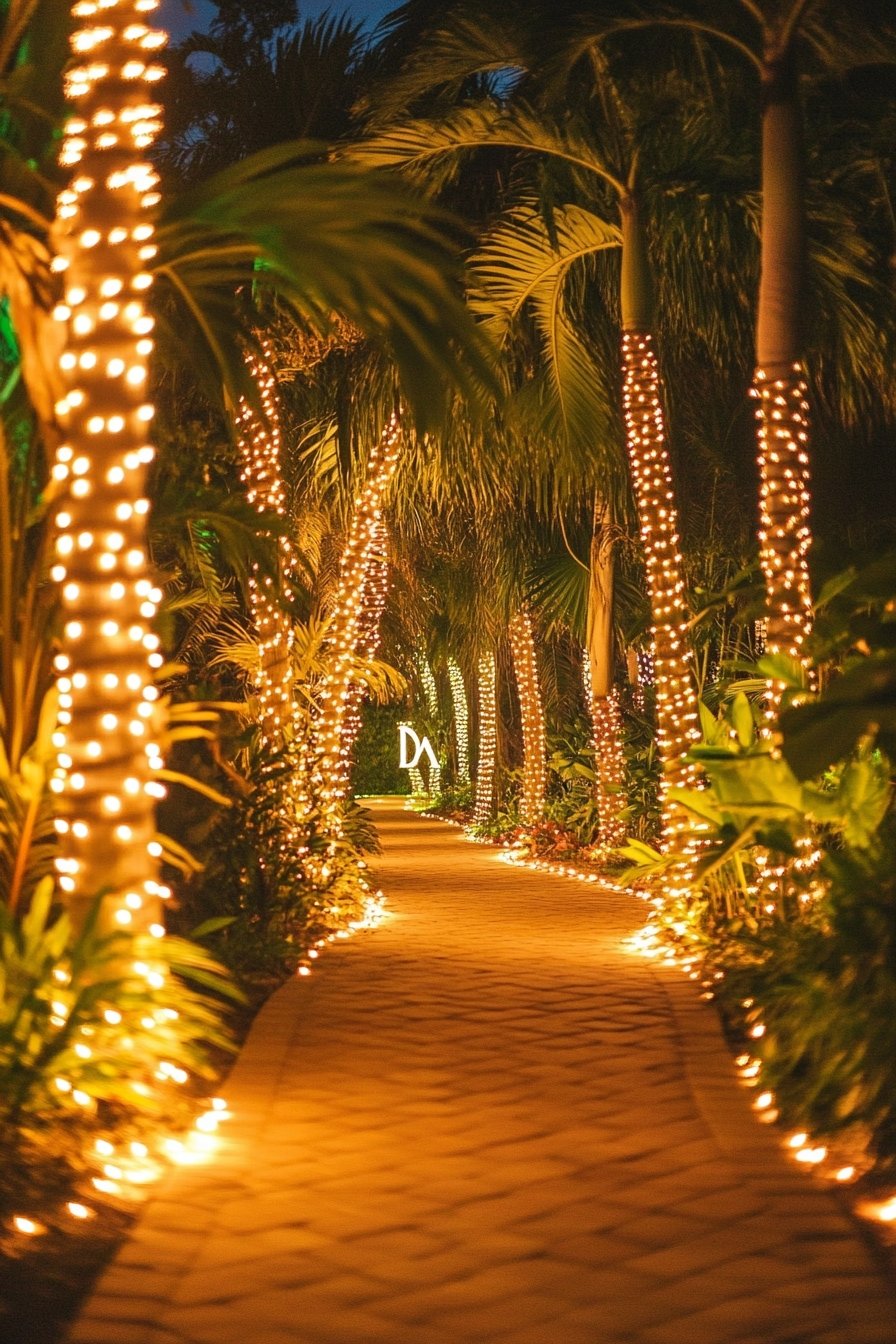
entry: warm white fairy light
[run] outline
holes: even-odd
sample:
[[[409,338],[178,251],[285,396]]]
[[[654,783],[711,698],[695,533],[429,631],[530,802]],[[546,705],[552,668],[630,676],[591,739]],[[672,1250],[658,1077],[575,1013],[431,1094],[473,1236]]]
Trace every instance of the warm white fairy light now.
[[[625,806],[625,761],[622,742],[622,717],[618,690],[613,686],[607,696],[594,696],[590,659],[586,650],[583,660],[583,678],[586,700],[592,724],[592,738],[595,762],[595,796],[598,812],[598,838],[601,849],[608,853],[620,848],[626,841],[626,827],[620,815]]]
[[[685,758],[691,746],[699,740],[699,720],[696,696],[691,674],[686,628],[688,619],[671,472],[666,445],[658,365],[649,333],[627,331],[623,336],[624,402],[628,449],[644,551],[653,622],[653,652],[656,669],[657,746],[664,770],[661,785],[663,841],[666,848],[682,848],[694,827],[687,813],[670,799],[669,790],[674,787],[696,787],[699,777],[697,767]]]
[[[279,576],[261,573],[256,565],[249,574],[249,598],[259,646],[259,666],[254,685],[259,703],[259,724],[267,747],[278,749],[291,737],[294,719],[291,663],[292,621],[284,607],[291,599],[290,579],[296,561],[290,536],[283,534],[277,539]],[[250,354],[246,359],[259,396],[260,416],[243,398],[238,409],[237,426],[242,457],[241,475],[248,502],[260,512],[284,518],[287,512],[286,493],[280,470],[281,435],[276,381],[268,349],[263,343],[261,356]]]
[[[448,657],[448,674],[454,712],[455,738],[457,757],[457,782],[460,786],[470,783],[469,745],[469,712],[465,684],[460,666],[454,658]]]
[[[765,648],[769,654],[781,653],[805,663],[807,638],[812,626],[812,604],[807,555],[811,544],[809,462],[808,387],[801,364],[795,363],[788,371],[773,374],[758,368],[752,391],[757,400],[760,482],[760,559],[766,587],[767,605]],[[780,687],[771,686],[772,701],[779,699]]]
[[[388,527],[384,517],[379,518],[372,537],[362,596],[362,615],[358,646],[358,657],[366,661],[373,660],[379,649],[382,632],[382,620],[388,598],[390,568]],[[361,727],[361,710],[364,694],[364,687],[359,682],[351,682],[343,729],[343,753],[344,784],[347,789],[355,743]]]
[[[477,669],[478,707],[478,756],[473,823],[482,826],[492,817],[495,784],[497,737],[497,707],[496,662],[494,652],[490,651],[479,657]]]
[[[161,762],[154,669],[163,661],[151,624],[161,594],[148,570],[145,476],[154,451],[147,438],[154,411],[145,391],[153,321],[145,307],[154,247],[151,213],[159,200],[157,174],[145,155],[160,127],[160,108],[149,92],[164,72],[154,55],[166,37],[143,22],[157,0],[79,0],[73,6],[75,63],[67,74],[67,94],[77,111],[67,124],[60,159],[70,178],[57,200],[59,254],[54,267],[61,276],[64,294],[54,313],[67,332],[60,365],[66,390],[56,410],[64,433],[54,464],[56,555],[52,576],[60,586],[64,617],[56,666],[60,713],[55,738],[58,764],[50,786],[58,798],[58,884],[78,916],[101,889],[109,892],[104,916],[119,928],[144,929],[157,925],[161,900],[169,894],[160,880],[153,807],[165,788],[153,777]]]
[[[351,748],[345,732],[346,715],[351,701],[353,673],[364,626],[364,598],[371,569],[377,564],[377,548],[385,492],[394,471],[402,442],[399,418],[393,414],[370,456],[365,485],[356,500],[348,537],[343,556],[336,598],[330,611],[326,672],[317,691],[317,709],[314,727],[314,785],[337,834],[339,805],[346,792]]]
[[[539,682],[536,650],[531,617],[527,611],[520,611],[511,622],[508,631],[521,712],[523,747],[523,774],[519,813],[525,825],[534,824],[543,814],[547,777],[544,711]]]
[[[418,650],[415,658],[430,720],[434,727],[438,725],[440,713],[437,684],[432,667],[424,650]],[[428,791],[431,796],[436,797],[441,793],[441,765],[436,757],[435,763],[430,759]]]

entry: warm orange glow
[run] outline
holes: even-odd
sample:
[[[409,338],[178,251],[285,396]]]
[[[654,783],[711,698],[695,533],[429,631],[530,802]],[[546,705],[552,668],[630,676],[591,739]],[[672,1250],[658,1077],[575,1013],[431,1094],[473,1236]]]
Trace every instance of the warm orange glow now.
[[[782,653],[805,663],[806,641],[812,625],[812,605],[807,556],[811,544],[809,466],[807,447],[809,441],[807,383],[801,366],[797,364],[783,376],[771,376],[761,369],[756,371],[753,393],[757,400],[760,482],[760,559],[766,586],[768,610],[765,628],[765,647],[769,654]],[[779,698],[780,687],[770,686],[772,712]]]
[[[288,535],[278,537],[280,576],[261,575],[255,565],[249,579],[250,605],[259,643],[259,664],[255,688],[259,703],[259,721],[266,746],[277,749],[290,737],[294,719],[291,662],[292,629],[290,617],[283,604],[291,599],[290,576],[295,560],[292,544]],[[286,492],[280,473],[281,440],[276,380],[270,364],[270,351],[263,347],[264,358],[249,355],[248,364],[259,393],[261,416],[257,415],[246,401],[242,400],[236,417],[243,460],[241,478],[245,484],[247,500],[260,512],[284,517],[286,513]]]
[[[595,794],[598,809],[599,843],[602,849],[613,852],[626,842],[626,828],[620,814],[625,806],[625,761],[622,743],[622,721],[618,690],[614,687],[607,697],[594,697],[590,672],[590,661],[586,653],[583,662],[583,673],[587,700],[592,720],[596,783]]]
[[[665,848],[685,848],[694,826],[687,813],[669,799],[670,787],[696,787],[700,777],[696,766],[685,759],[690,748],[699,738],[699,719],[686,633],[688,615],[685,600],[677,516],[665,435],[658,366],[650,335],[634,331],[623,335],[624,405],[628,449],[644,550],[653,621],[653,651],[656,673],[657,744],[664,771],[661,787],[663,842]]]
[[[546,745],[544,715],[538,676],[537,659],[531,619],[528,612],[522,611],[511,622],[508,629],[521,711],[523,746],[523,779],[520,803],[520,817],[527,826],[537,821],[543,813],[546,784]]]
[[[339,834],[338,806],[347,791],[352,743],[351,734],[346,732],[346,719],[352,696],[353,673],[364,631],[365,598],[371,573],[378,564],[384,494],[394,471],[401,445],[401,432],[398,416],[392,416],[369,459],[366,484],[356,501],[348,538],[344,552],[336,597],[331,610],[327,655],[327,671],[318,689],[318,707],[314,730],[314,790],[331,814],[334,833]]]
[[[161,110],[149,90],[165,72],[153,55],[167,39],[144,23],[156,0],[81,0],[73,5],[75,62],[67,75],[67,94],[76,111],[67,124],[60,159],[71,178],[58,197],[57,217],[63,297],[54,314],[67,332],[61,366],[66,392],[57,409],[64,436],[52,472],[57,489],[55,581],[60,585],[64,615],[60,650],[55,660],[59,693],[59,719],[55,737],[58,764],[51,786],[59,801],[58,886],[78,913],[103,888],[110,892],[105,915],[120,927],[155,929],[162,899],[170,893],[160,882],[153,806],[165,789],[153,776],[160,764],[158,695],[152,675],[163,660],[152,624],[161,595],[150,573],[147,554],[145,476],[154,452],[148,437],[154,411],[145,390],[154,321],[145,308],[154,248],[151,214],[159,199],[156,173],[145,154],[159,130]]]
[[[495,654],[490,651],[479,658],[478,665],[478,709],[479,743],[473,823],[481,826],[491,818],[493,806],[495,782],[497,735],[496,670]]]
[[[381,517],[378,522],[372,540],[362,602],[362,628],[359,639],[358,655],[363,659],[370,660],[376,656],[380,645],[382,620],[389,592],[389,536],[386,521]],[[346,783],[352,760],[355,743],[361,726],[361,707],[365,690],[358,682],[352,682],[343,731]]]

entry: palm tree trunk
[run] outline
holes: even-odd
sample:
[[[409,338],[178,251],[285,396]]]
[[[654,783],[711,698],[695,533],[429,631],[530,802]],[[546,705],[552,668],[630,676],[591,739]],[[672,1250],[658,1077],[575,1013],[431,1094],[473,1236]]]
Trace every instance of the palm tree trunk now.
[[[621,737],[622,723],[618,697],[613,685],[614,667],[613,606],[614,562],[613,516],[610,502],[598,495],[595,502],[590,562],[587,624],[587,647],[584,665],[586,696],[592,720],[600,844],[607,850],[618,849],[625,841],[625,827],[619,815],[624,807],[624,760]]]
[[[440,720],[440,710],[437,686],[433,670],[424,650],[420,649],[416,659],[429,715],[433,730],[437,730]],[[441,793],[441,766],[438,761],[438,752],[434,747],[435,765],[430,760],[429,769],[428,791],[433,797]]]
[[[805,641],[811,627],[812,607],[807,558],[812,539],[809,518],[810,492],[808,448],[809,442],[807,385],[802,364],[802,303],[805,245],[801,119],[793,39],[782,48],[767,33],[764,52],[762,83],[762,197],[761,268],[757,323],[757,363],[753,389],[757,404],[760,480],[760,556],[767,594],[767,651],[801,659],[805,657]],[[772,700],[777,701],[779,692],[772,686]]]
[[[101,27],[73,6],[75,53],[90,49],[68,73],[68,93],[77,113],[67,126],[60,163],[72,173],[70,185],[60,193],[57,214],[65,296],[56,313],[67,326],[66,349],[61,361],[67,392],[59,409],[64,432],[53,473],[59,487],[53,577],[61,586],[65,618],[56,666],[59,687],[58,766],[51,786],[59,799],[59,885],[78,922],[96,895],[107,892],[102,918],[110,926],[163,934],[159,913],[168,889],[161,885],[153,806],[165,788],[153,777],[161,762],[157,736],[163,724],[152,673],[163,661],[151,623],[161,596],[149,566],[145,477],[154,450],[146,441],[153,410],[147,399],[146,381],[153,323],[145,308],[153,230],[146,213],[158,201],[157,178],[145,154],[159,126],[160,109],[152,104],[151,86],[164,73],[151,54],[166,38],[148,30],[137,0],[123,0],[101,12]],[[124,82],[117,73],[128,64],[138,73]]]
[[[460,785],[467,785],[470,781],[469,748],[469,715],[466,691],[460,666],[454,658],[448,658],[449,681],[454,711],[456,755],[456,782]]]
[[[474,825],[484,825],[492,816],[495,785],[497,737],[496,661],[494,651],[490,650],[479,658],[477,671],[479,739],[474,814]]]
[[[664,772],[661,785],[663,846],[674,849],[686,843],[692,829],[688,814],[668,797],[670,788],[694,786],[698,777],[696,768],[685,755],[699,737],[697,701],[691,673],[686,628],[688,618],[676,510],[661,399],[661,380],[651,332],[653,317],[646,240],[637,197],[630,194],[621,200],[622,246],[621,312],[623,333],[624,410],[628,453],[644,551],[653,622],[657,695],[657,745]]]
[[[360,636],[358,653],[362,659],[371,660],[376,656],[381,640],[381,625],[389,590],[389,534],[385,519],[380,517],[371,541],[371,549],[363,599],[363,629]],[[347,787],[353,761],[355,745],[362,721],[361,713],[365,689],[355,681],[350,686],[343,730],[343,758],[346,764],[345,783]]]
[[[523,746],[523,779],[520,806],[521,820],[527,825],[535,824],[543,814],[546,786],[546,737],[543,705],[539,683],[536,650],[530,615],[522,610],[509,624],[509,635],[521,711]]]
[[[292,622],[281,601],[289,595],[289,580],[293,562],[292,544],[287,536],[277,539],[281,574],[279,583],[269,575],[261,575],[255,566],[249,577],[249,599],[259,645],[259,664],[255,687],[260,707],[259,722],[263,739],[272,750],[280,749],[290,737],[294,718],[291,662]],[[275,376],[268,362],[249,356],[250,371],[258,388],[263,415],[260,419],[243,400],[236,419],[243,461],[242,476],[248,502],[262,513],[285,514],[285,493],[280,474],[280,428]]]
[[[327,654],[328,668],[319,688],[314,733],[313,789],[329,819],[329,827],[337,837],[342,832],[339,818],[340,804],[346,793],[350,750],[344,732],[350,697],[354,665],[364,627],[364,599],[371,567],[376,563],[376,548],[382,514],[384,493],[394,471],[401,443],[400,425],[397,417],[393,415],[371,455],[366,483],[355,509],[343,557],[336,597],[331,612],[331,623]]]

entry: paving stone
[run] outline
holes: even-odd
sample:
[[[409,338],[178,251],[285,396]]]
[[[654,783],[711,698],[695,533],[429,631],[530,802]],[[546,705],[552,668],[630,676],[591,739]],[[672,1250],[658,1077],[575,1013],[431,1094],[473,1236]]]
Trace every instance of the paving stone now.
[[[218,1162],[173,1173],[164,1180],[70,1333],[70,1344],[553,1344],[893,1344],[896,1303],[856,1232],[827,1191],[792,1169],[776,1136],[757,1123],[725,1049],[716,1018],[681,978],[630,955],[623,942],[644,920],[644,903],[590,886],[509,868],[452,829],[388,807],[377,808],[385,847],[378,873],[395,913],[380,929],[329,949],[310,978],[284,985],[261,1010],[224,1091],[232,1111]]]

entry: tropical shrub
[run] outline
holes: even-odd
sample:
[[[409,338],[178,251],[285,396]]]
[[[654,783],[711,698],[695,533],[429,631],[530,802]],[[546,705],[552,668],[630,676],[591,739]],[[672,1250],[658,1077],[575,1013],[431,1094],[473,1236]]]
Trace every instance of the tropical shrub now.
[[[222,967],[204,949],[184,939],[104,931],[100,924],[101,898],[96,900],[84,925],[75,930],[67,913],[54,905],[52,878],[40,881],[24,914],[18,919],[0,905],[0,1137],[9,1152],[25,1144],[49,1149],[64,1134],[66,1150],[86,1151],[84,1136],[135,1122],[182,1122],[190,1114],[191,1080],[215,1077],[218,1067],[217,1053],[234,1047],[223,1009],[241,999]]]
[[[760,1038],[750,1040],[750,1051],[761,1059],[763,1083],[775,1091],[776,1104],[787,1124],[819,1135],[852,1130],[879,1162],[896,1167],[896,947],[896,817],[891,813],[871,847],[849,847],[829,852],[820,867],[826,893],[796,921],[770,921],[728,939],[712,962],[725,973],[717,989],[729,1013],[747,1029],[759,1014],[765,1029]]]
[[[216,953],[243,981],[269,983],[293,972],[306,949],[323,936],[362,916],[368,884],[362,855],[377,847],[368,812],[352,803],[344,808],[341,834],[334,837],[326,809],[310,795],[299,800],[294,785],[305,773],[300,749],[294,743],[275,751],[265,748],[256,732],[247,743],[240,737],[236,761],[215,778],[216,787],[226,790],[231,805],[225,810],[196,808],[192,823],[182,832],[186,848],[197,859],[194,868],[178,886],[178,924],[184,928],[213,919],[222,921],[212,937]]]

